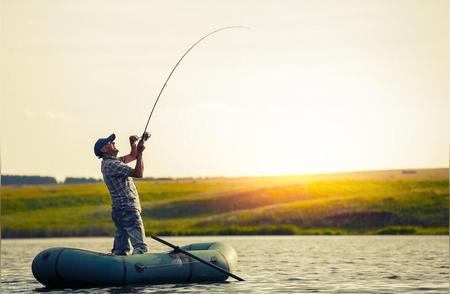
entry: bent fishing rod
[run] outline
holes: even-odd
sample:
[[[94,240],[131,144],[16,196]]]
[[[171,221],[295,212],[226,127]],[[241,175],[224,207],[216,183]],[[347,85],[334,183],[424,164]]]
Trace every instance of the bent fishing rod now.
[[[153,113],[158,102],[169,80],[176,69],[183,59],[195,46],[208,37],[216,33],[224,30],[233,29],[249,29],[249,27],[241,26],[228,26],[226,27],[220,28],[213,31],[209,33],[201,38],[190,47],[181,57],[175,65],[165,81],[159,93],[151,111],[143,132],[142,137],[141,135],[141,140],[146,141],[150,136],[146,131]]]

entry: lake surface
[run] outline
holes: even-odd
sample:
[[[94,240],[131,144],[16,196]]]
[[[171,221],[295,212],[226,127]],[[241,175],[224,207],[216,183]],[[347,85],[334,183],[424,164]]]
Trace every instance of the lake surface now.
[[[449,236],[239,236],[227,237],[209,236],[207,237],[165,237],[168,241],[178,245],[184,245],[193,243],[219,241],[228,243],[236,249],[239,259],[236,274],[244,278],[246,282],[238,282],[230,278],[226,283],[203,284],[157,285],[133,287],[119,287],[49,291],[34,279],[31,270],[31,262],[36,254],[49,247],[72,247],[107,253],[112,245],[112,238],[64,238],[42,239],[13,239],[1,241],[1,293],[26,293],[40,291],[55,293],[184,293],[194,292],[215,293],[398,293],[449,293]],[[151,253],[169,251],[167,247],[147,238]]]

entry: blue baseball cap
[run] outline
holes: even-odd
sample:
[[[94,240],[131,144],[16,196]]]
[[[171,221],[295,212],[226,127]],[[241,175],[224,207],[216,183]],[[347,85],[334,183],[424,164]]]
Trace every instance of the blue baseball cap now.
[[[102,153],[101,150],[104,146],[110,142],[115,140],[116,137],[114,133],[109,136],[110,137],[105,138],[101,138],[97,140],[94,146],[94,154],[100,158],[102,157]]]

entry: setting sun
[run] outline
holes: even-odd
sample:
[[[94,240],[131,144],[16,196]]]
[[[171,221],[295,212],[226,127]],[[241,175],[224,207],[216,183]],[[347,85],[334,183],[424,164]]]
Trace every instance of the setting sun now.
[[[171,69],[187,48],[202,36],[218,28],[231,25],[244,25],[251,28],[221,31],[203,41],[188,54],[170,80],[156,108],[148,130],[152,135],[146,153],[147,175],[157,177],[266,175],[402,168],[448,167],[448,20],[439,5],[413,2],[428,9],[389,3],[332,2],[327,6],[312,2],[290,2],[282,6],[266,3],[259,14],[248,17],[250,8],[245,3],[225,5],[221,14],[206,13],[191,23],[192,13],[182,13],[162,4],[156,8],[145,2],[124,9],[119,2],[106,6],[99,2],[85,3],[67,2],[62,10],[48,1],[22,6],[20,2],[8,1],[4,5],[9,13],[4,17],[5,31],[4,89],[2,113],[2,171],[11,174],[48,174],[61,179],[68,176],[98,177],[98,161],[92,151],[95,140],[113,133],[117,134],[117,146],[122,153],[128,152],[128,136],[141,133],[157,95]],[[163,33],[155,23],[164,23],[168,10],[178,22]],[[209,7],[191,2],[198,11],[208,11]],[[26,152],[33,157],[32,162],[20,155]],[[108,16],[119,14],[116,20]]]

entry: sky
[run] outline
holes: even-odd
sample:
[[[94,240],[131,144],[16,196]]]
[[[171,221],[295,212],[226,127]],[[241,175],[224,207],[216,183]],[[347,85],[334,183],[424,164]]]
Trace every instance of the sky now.
[[[101,177],[100,160],[94,156],[93,145],[98,138],[116,133],[116,145],[123,155],[129,152],[128,136],[142,133],[158,93],[176,62],[193,43],[208,33],[222,27],[239,25],[251,28],[221,31],[204,40],[187,55],[172,76],[157,105],[148,129],[152,136],[146,144],[144,159],[146,177],[235,176],[279,175],[371,170],[449,167],[449,1],[381,0],[218,1],[191,1],[47,0],[2,0],[1,6],[1,173],[6,174],[53,176],[62,181],[65,177]]]

